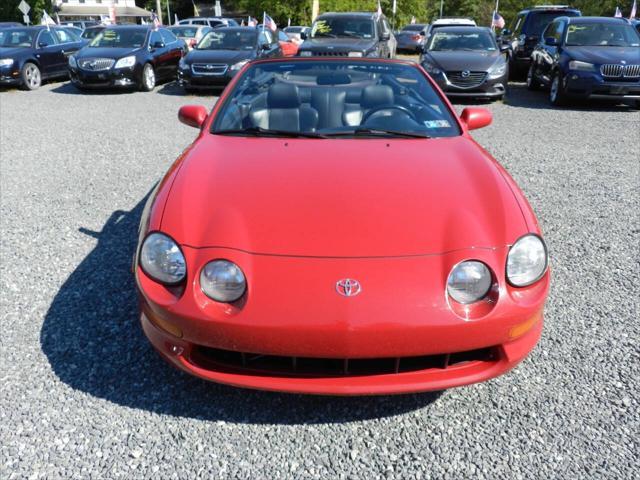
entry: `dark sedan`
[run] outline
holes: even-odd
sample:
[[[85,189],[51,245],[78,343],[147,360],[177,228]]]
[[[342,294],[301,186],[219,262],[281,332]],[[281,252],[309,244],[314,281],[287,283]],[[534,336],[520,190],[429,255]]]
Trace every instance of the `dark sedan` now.
[[[634,102],[640,106],[640,35],[628,20],[620,18],[598,17],[560,17],[552,22],[544,31],[543,38],[535,48],[527,77],[527,84],[530,89],[535,90],[542,86],[550,87],[549,99],[552,104],[559,105],[572,98],[579,99],[599,98]]]
[[[424,40],[424,31],[427,26],[426,24],[411,24],[407,25],[395,35],[397,42],[397,52],[401,52],[420,53]]]
[[[81,48],[83,44],[81,40],[75,33],[64,27],[54,27],[34,26],[2,29],[0,36],[0,85],[15,85],[31,90],[39,88],[42,82],[47,79],[67,77],[67,57]]]
[[[72,82],[79,88],[136,87],[144,91],[152,91],[158,81],[175,79],[179,61],[187,51],[185,43],[165,28],[154,29],[148,26],[112,26],[105,29],[92,40],[90,44],[79,51],[76,55],[69,58],[69,70]]]
[[[508,63],[503,50],[497,44],[494,36],[487,27],[448,27],[438,28],[429,38],[421,58],[421,64],[448,96],[469,97],[478,97],[499,99],[503,98],[507,87],[508,71]]]
[[[283,55],[277,37],[269,30],[258,29],[253,27],[218,27],[204,37],[180,62],[179,75],[179,82],[188,91],[200,88],[207,88],[224,87],[246,63],[256,58],[277,57]]]

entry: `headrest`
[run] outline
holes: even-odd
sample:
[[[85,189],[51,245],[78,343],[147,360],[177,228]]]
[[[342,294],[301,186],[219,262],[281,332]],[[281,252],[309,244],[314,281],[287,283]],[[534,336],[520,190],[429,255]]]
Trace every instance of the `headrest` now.
[[[364,108],[371,108],[382,105],[389,105],[394,103],[394,94],[392,88],[386,85],[370,85],[363,89],[361,97],[361,106]]]
[[[267,108],[298,108],[300,105],[300,101],[298,87],[295,85],[284,83],[276,83],[269,88],[267,96]]]
[[[351,83],[351,78],[348,74],[344,73],[334,73],[330,74],[323,74],[318,76],[316,81],[318,85],[345,85]]]

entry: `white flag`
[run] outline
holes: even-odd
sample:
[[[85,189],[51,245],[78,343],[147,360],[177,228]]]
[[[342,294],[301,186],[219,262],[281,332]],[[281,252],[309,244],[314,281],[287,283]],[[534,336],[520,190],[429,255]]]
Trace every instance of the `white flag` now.
[[[397,11],[397,0],[393,0],[392,13],[395,15]]]

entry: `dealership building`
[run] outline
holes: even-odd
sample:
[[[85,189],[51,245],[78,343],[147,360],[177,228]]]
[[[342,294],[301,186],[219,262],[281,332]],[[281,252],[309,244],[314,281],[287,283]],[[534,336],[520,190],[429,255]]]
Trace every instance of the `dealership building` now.
[[[57,0],[56,5],[58,9],[57,13],[61,22],[77,20],[94,20],[99,21],[110,16],[110,7],[113,6],[115,10],[116,23],[141,23],[142,20],[148,21],[152,12],[136,6],[135,0]]]

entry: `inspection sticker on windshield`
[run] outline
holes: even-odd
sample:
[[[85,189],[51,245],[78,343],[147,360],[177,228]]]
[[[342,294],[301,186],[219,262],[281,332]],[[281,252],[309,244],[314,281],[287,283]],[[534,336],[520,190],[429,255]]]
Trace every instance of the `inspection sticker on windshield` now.
[[[451,126],[448,120],[431,120],[429,121],[425,121],[423,122],[426,127],[426,128],[431,129],[444,128],[448,128]]]

